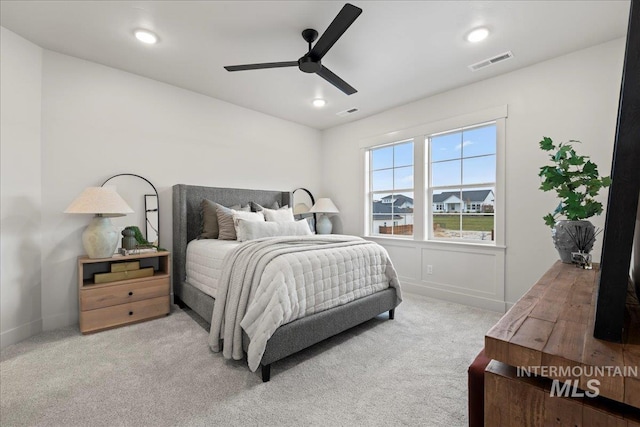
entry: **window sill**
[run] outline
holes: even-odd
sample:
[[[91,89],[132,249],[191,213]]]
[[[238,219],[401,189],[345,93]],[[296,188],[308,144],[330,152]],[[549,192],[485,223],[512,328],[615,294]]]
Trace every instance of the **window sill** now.
[[[499,250],[503,251],[506,250],[506,246],[502,245],[485,243],[478,243],[467,241],[463,241],[457,240],[453,241],[437,240],[416,240],[413,238],[370,236],[363,236],[363,238],[374,241],[378,240],[382,242],[394,242],[401,243],[399,242],[415,244],[423,246],[436,246],[463,247],[492,250]]]

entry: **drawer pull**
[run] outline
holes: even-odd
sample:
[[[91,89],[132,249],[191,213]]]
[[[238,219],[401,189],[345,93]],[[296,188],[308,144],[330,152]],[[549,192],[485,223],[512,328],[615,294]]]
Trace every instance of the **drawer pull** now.
[[[127,294],[130,296],[134,295],[133,294],[133,292],[131,291]]]
[[[130,316],[133,315],[133,311],[130,311],[129,314]]]

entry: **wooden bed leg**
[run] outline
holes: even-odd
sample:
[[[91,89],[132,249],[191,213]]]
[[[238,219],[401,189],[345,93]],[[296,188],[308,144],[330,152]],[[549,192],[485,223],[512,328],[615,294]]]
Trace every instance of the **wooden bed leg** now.
[[[392,320],[395,318],[395,308],[390,310],[389,311],[389,319]]]
[[[271,364],[267,364],[269,365],[261,365],[262,371],[262,380],[263,382],[267,382],[270,381],[271,370]]]

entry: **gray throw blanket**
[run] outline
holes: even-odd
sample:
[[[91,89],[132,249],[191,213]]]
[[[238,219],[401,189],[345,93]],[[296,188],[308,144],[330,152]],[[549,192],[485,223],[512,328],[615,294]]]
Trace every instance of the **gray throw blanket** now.
[[[390,286],[395,287],[400,302],[401,298],[397,274],[384,248],[377,244],[354,236],[329,235],[268,238],[254,240],[243,243],[225,257],[212,317],[209,344],[213,351],[220,352],[220,339],[224,340],[223,357],[238,360],[243,358],[242,329],[249,335],[248,362],[250,370],[255,371],[259,365],[268,340],[278,327],[299,318],[340,305],[385,289]]]

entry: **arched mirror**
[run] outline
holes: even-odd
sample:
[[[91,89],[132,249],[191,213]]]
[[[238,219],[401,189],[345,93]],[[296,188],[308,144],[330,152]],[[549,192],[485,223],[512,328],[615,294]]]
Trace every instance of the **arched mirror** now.
[[[316,224],[316,213],[309,213],[309,211],[315,203],[315,199],[310,191],[304,188],[296,188],[292,193],[292,206],[294,215],[296,219],[306,219],[309,224],[310,228],[313,232],[316,232],[315,226]]]
[[[121,217],[112,218],[112,224],[121,231],[128,226],[137,226],[145,239],[150,243],[159,247],[159,212],[158,193],[155,187],[150,181],[143,177],[135,174],[124,173],[112,176],[105,181],[101,186],[114,186],[119,194],[129,205],[133,209],[134,213]],[[121,239],[119,239],[118,247],[121,247]]]

